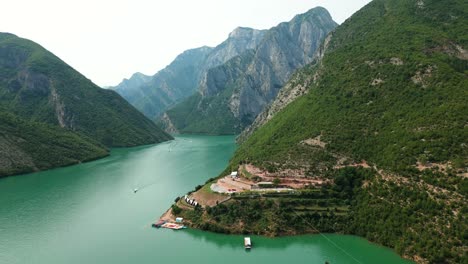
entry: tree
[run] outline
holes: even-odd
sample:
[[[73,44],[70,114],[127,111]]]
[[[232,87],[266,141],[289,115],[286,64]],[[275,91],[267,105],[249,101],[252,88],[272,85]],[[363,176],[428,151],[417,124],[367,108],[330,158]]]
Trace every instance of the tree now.
[[[281,181],[277,176],[273,181],[273,185],[276,186],[278,186],[281,182]]]
[[[176,204],[172,205],[172,211],[173,215],[177,215],[181,213],[182,211],[182,209],[176,205],[174,205]]]

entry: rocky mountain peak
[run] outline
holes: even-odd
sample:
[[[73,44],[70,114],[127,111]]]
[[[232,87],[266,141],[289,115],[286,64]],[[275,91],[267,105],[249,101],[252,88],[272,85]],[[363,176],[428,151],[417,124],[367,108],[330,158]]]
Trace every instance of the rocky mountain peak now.
[[[223,63],[206,63],[211,66],[201,80],[198,94],[184,102],[172,108],[166,115],[181,132],[197,133],[222,134],[235,134],[252,123],[255,118],[276,96],[281,87],[287,82],[294,71],[311,62],[314,54],[328,33],[334,29],[337,25],[331,18],[328,12],[322,8],[315,8],[305,13],[297,16],[291,21],[282,23],[268,30],[257,30],[239,27],[232,32],[227,40],[212,51],[216,56],[214,62],[219,62],[219,58],[230,59]],[[177,111],[191,112],[193,116],[185,120],[174,120],[180,117],[189,115],[181,114]]]
[[[255,36],[256,35],[260,34],[261,30],[254,29],[246,27],[238,27],[232,31],[229,35],[229,38],[234,39],[249,39]]]

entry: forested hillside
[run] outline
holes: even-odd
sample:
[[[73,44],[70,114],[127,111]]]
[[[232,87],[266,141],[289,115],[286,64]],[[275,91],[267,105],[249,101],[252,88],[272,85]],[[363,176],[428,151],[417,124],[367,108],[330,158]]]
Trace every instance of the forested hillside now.
[[[89,80],[48,51],[34,42],[6,33],[0,33],[0,106],[15,114],[28,120],[51,124],[82,133],[108,146],[133,146],[137,145],[155,143],[170,139],[171,137],[162,131],[152,122],[141,114],[115,92],[99,88]]]
[[[287,86],[289,90],[302,86],[305,94],[286,106],[252,134],[239,148],[225,173],[238,168],[239,164],[253,164],[265,170],[286,174],[294,172],[304,177],[318,177],[334,182],[329,185],[286,195],[236,197],[227,203],[207,210],[203,217],[193,217],[200,228],[208,228],[210,223],[223,232],[252,232],[272,234],[315,232],[334,232],[356,234],[394,249],[400,254],[421,263],[468,263],[468,198],[468,144],[468,98],[468,2],[459,0],[438,1],[434,0],[374,0],[341,25],[332,33],[321,57],[300,71]],[[254,207],[257,213],[247,214]],[[280,93],[279,101],[286,95]]]
[[[24,173],[56,167],[64,166],[92,160],[106,156],[109,154],[108,150],[102,145],[95,141],[82,135],[53,126],[41,123],[28,121],[0,110],[0,177],[21,173]]]
[[[134,108],[114,91],[101,89],[47,50],[35,43],[8,33],[0,33],[0,113],[2,121],[0,125],[0,176],[10,175],[68,165],[90,160],[108,155],[107,147],[132,146],[162,142],[172,138]]]

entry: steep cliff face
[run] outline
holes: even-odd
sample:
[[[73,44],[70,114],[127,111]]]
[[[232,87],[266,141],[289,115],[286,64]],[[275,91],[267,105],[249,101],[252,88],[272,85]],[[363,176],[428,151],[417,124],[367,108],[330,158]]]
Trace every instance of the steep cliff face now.
[[[149,118],[153,119],[165,111],[167,107],[191,95],[197,86],[204,62],[212,49],[208,47],[202,47],[200,48],[188,50],[178,56],[172,63],[162,70],[157,73],[153,76],[149,76],[142,81],[140,77],[133,75],[129,80],[125,80],[117,86],[109,88],[117,92],[136,108]]]
[[[247,50],[255,48],[263,37],[264,31],[247,28],[238,28],[229,34],[229,38],[215,48],[203,47],[186,51],[180,55],[168,66],[151,77],[135,74],[128,80],[125,79],[122,83],[115,87],[110,87],[121,95],[129,102],[148,117],[154,119],[159,116],[171,106],[194,94],[199,86],[200,81],[206,73],[208,69],[215,67],[242,53]]]
[[[328,49],[332,36],[331,32],[326,38],[314,56],[313,62],[302,69],[294,75],[291,78],[288,82],[279,92],[277,96],[272,103],[265,107],[261,113],[256,117],[253,123],[243,130],[241,134],[237,137],[237,142],[240,143],[244,142],[249,136],[266,123],[289,104],[299,97],[304,95],[309,91],[308,88],[311,84],[315,84],[319,79],[320,75],[323,71],[323,67],[322,60],[325,53]],[[314,74],[310,73],[314,70]]]
[[[200,96],[200,102],[193,104],[194,108],[190,110],[191,114],[189,119],[182,121],[173,119],[184,117],[176,112],[182,111],[187,112],[187,105],[183,102],[166,112],[168,116],[181,132],[187,132],[217,134],[220,130],[224,134],[231,134],[238,133],[253,122],[256,117],[276,96],[281,87],[286,83],[296,69],[300,68],[312,61],[315,52],[328,33],[336,27],[336,23],[332,19],[327,10],[323,8],[314,8],[308,12],[297,16],[289,22],[282,23],[266,32],[256,48],[245,52],[223,64],[208,70],[201,80],[199,91]],[[218,117],[220,112],[225,114],[216,124],[213,117]],[[201,127],[199,123],[207,123],[207,127]],[[176,124],[183,124],[184,126],[178,128]]]
[[[0,107],[28,121],[32,121],[54,125],[83,134],[107,146],[131,146],[155,143],[170,139],[169,135],[164,132],[130,105],[114,91],[101,89],[44,48],[33,42],[10,34],[0,33]]]
[[[230,59],[248,50],[255,49],[263,38],[267,30],[258,30],[250,28],[244,27],[238,27],[229,34],[228,39],[219,45],[214,48],[210,53],[204,65],[204,71],[202,75],[204,75],[207,70],[220,65],[226,62]]]

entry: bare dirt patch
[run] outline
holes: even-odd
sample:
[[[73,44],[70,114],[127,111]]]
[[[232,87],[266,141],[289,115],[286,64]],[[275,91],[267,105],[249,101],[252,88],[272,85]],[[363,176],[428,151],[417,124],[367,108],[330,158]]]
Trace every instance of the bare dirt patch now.
[[[380,78],[375,78],[377,79],[374,79],[371,83],[372,86],[376,86],[381,84],[384,83],[384,80]]]
[[[319,135],[319,136],[301,141],[301,144],[305,144],[311,146],[316,146],[321,148],[325,148],[326,146],[326,142],[321,141],[321,135]]]
[[[346,164],[339,163],[338,165],[334,166],[334,169],[339,169],[347,167],[356,167],[371,168],[371,166],[367,163],[368,162],[364,160],[359,163],[355,163],[344,165]],[[341,162],[343,162],[347,159],[342,159]]]
[[[163,220],[169,222],[173,222],[175,221],[175,217],[172,212],[172,208],[169,208],[160,218],[160,220]]]
[[[400,66],[404,64],[403,60],[399,59],[401,58],[394,57],[390,59],[390,63],[393,65],[398,66]]]
[[[216,184],[222,191],[220,192],[229,193],[239,192],[251,190],[253,185],[256,183],[252,181],[244,178],[239,178],[235,179],[229,176],[226,176],[226,177],[219,179]]]
[[[306,177],[304,169],[296,169],[298,170],[288,169],[277,172],[271,173],[267,171],[261,169],[251,164],[247,164],[240,167],[240,171],[244,170],[243,169],[253,176],[256,176],[260,178],[260,181],[273,182],[277,177],[280,181],[279,185],[289,187],[295,189],[299,189],[311,186],[320,186],[331,181],[329,179],[325,179],[318,177]],[[318,141],[313,141],[316,143]]]
[[[214,206],[218,203],[220,203],[224,202],[230,198],[229,196],[224,195],[216,193],[213,192],[209,189],[211,184],[208,184],[196,192],[192,193],[190,197],[195,200],[203,207],[210,206],[210,207]]]

